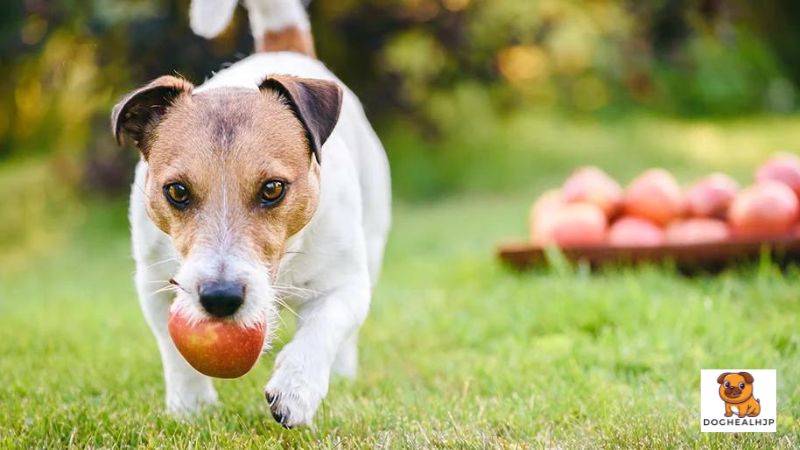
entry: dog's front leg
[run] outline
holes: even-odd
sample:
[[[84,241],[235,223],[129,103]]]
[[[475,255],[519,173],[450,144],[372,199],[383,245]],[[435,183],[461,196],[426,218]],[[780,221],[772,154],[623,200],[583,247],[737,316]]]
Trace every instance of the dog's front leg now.
[[[292,341],[285,346],[277,357],[274,373],[266,387],[265,393],[274,419],[286,427],[310,424],[321,401],[327,393],[332,366],[340,349],[355,334],[365,318],[369,307],[370,297],[369,280],[365,273],[342,286],[327,292],[322,296],[303,304],[298,310],[298,328]]]
[[[146,268],[146,263],[144,268],[137,270],[136,283],[142,309],[147,322],[156,338],[161,356],[166,386],[166,403],[167,409],[171,414],[182,415],[191,414],[205,405],[217,403],[217,395],[210,378],[199,373],[189,365],[177,350],[169,335],[167,326],[168,312],[174,293],[158,288],[159,283],[163,283],[166,275],[164,271]]]

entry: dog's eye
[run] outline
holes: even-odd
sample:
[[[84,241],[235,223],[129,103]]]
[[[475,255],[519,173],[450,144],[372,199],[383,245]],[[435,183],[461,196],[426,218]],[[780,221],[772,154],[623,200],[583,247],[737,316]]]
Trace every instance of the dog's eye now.
[[[745,383],[740,383],[739,386],[740,389],[744,389],[745,387]]]
[[[183,183],[171,183],[163,187],[165,196],[170,203],[175,207],[179,209],[184,209],[189,206],[190,194],[188,189]]]
[[[730,386],[730,385],[729,381],[725,381],[724,383],[724,387],[729,388]]]
[[[286,183],[279,180],[269,180],[262,186],[260,199],[263,206],[273,206],[282,200],[285,195],[286,189]]]

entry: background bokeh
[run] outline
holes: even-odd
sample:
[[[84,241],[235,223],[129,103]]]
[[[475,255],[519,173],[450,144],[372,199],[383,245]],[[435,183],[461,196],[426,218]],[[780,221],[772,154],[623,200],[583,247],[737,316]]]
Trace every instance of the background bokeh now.
[[[539,188],[536,179],[549,172],[561,176],[579,161],[603,164],[623,177],[642,169],[640,162],[740,170],[737,161],[751,161],[769,145],[778,151],[792,142],[785,134],[793,125],[800,71],[800,56],[795,47],[800,40],[800,4],[789,0],[756,2],[740,0],[656,0],[644,2],[613,0],[316,0],[310,6],[319,57],[360,96],[388,151],[393,167],[395,196],[401,201],[428,201],[442,196]],[[198,84],[213,71],[252,52],[245,11],[240,8],[227,32],[211,42],[193,35],[187,25],[188,0],[21,0],[1,3],[0,14],[0,184],[0,264],[9,268],[39,248],[49,248],[98,203],[123,200],[137,156],[133,150],[116,148],[109,133],[108,112],[121,94],[163,73],[178,73]],[[735,134],[752,126],[763,141],[756,144]],[[732,142],[741,152],[727,154]],[[768,140],[778,131],[784,138]]]

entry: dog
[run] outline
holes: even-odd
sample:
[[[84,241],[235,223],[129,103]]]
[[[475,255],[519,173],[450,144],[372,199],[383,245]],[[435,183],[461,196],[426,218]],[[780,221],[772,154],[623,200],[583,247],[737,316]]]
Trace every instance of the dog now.
[[[746,372],[732,373],[726,372],[719,375],[717,381],[720,385],[719,390],[719,394],[721,398],[725,403],[725,416],[730,418],[733,414],[732,408],[736,408],[739,418],[759,416],[761,409],[760,400],[753,397],[753,386],[754,378],[750,373]]]
[[[368,313],[373,288],[379,276],[390,223],[390,181],[387,157],[356,96],[316,58],[307,15],[301,0],[245,0],[257,52],[219,72],[199,87],[177,76],[163,76],[126,95],[112,110],[112,131],[119,144],[128,137],[140,152],[130,199],[130,217],[136,286],[143,314],[156,339],[164,369],[167,411],[184,416],[219,401],[211,379],[197,372],[180,356],[167,331],[168,311],[174,301],[193,321],[216,316],[247,326],[267,322],[266,352],[283,306],[297,315],[296,333],[277,355],[274,370],[263,391],[274,419],[287,428],[309,424],[328,390],[331,374],[353,378],[357,372],[357,334]],[[237,0],[193,0],[190,11],[190,24],[196,33],[209,38],[223,30],[232,16]]]

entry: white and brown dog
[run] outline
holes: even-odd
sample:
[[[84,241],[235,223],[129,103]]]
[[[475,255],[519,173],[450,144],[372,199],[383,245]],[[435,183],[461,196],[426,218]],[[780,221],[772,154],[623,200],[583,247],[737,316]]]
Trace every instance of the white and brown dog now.
[[[132,191],[130,212],[137,287],[143,312],[159,344],[166,383],[166,404],[171,413],[189,413],[218,400],[211,380],[193,369],[177,351],[167,331],[168,310],[173,301],[195,318],[225,317],[247,326],[266,319],[273,326],[282,304],[298,314],[296,334],[281,350],[265,392],[273,417],[285,427],[309,424],[328,389],[331,373],[352,377],[357,371],[357,335],[369,309],[372,288],[378,278],[390,221],[390,180],[386,155],[356,96],[315,58],[307,15],[300,0],[245,0],[258,52],[218,73],[199,88],[178,77],[164,76],[127,95],[113,110],[112,126],[118,141],[127,136],[142,152]],[[237,0],[193,0],[190,23],[197,34],[210,37],[224,29],[233,13]]]

